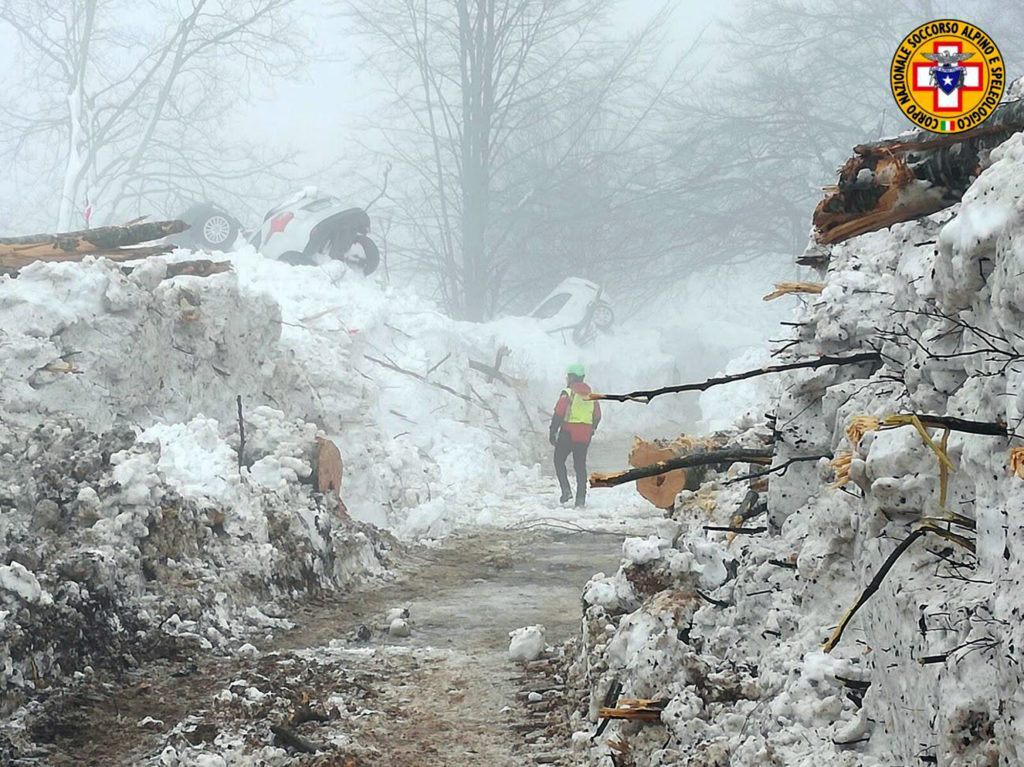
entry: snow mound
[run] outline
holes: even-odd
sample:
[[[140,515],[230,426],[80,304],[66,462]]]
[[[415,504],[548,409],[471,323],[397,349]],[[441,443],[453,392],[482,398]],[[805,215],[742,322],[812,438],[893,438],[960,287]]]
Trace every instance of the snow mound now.
[[[536,660],[543,653],[545,646],[545,629],[543,625],[537,624],[516,629],[509,633],[510,641],[508,651],[509,658],[514,661],[525,662]]]

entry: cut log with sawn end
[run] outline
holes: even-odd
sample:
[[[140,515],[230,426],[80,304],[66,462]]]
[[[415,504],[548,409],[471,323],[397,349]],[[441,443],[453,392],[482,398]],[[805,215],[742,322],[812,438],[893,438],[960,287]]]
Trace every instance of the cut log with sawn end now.
[[[663,474],[642,478],[636,481],[637,492],[657,508],[666,509],[672,508],[679,493],[683,490],[697,490],[711,466],[695,466],[685,469],[676,469]],[[628,458],[629,465],[635,468],[649,466],[666,460],[700,452],[704,452],[711,448],[720,446],[723,442],[710,437],[701,439],[692,438],[684,435],[672,441],[660,440],[646,441],[636,437]]]

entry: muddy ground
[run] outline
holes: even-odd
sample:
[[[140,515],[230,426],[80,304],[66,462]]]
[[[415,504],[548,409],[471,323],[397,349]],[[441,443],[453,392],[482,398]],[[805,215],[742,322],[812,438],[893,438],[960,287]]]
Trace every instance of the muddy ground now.
[[[297,628],[255,641],[257,656],[221,658],[198,652],[148,664],[117,679],[97,680],[43,696],[41,713],[32,718],[30,733],[39,750],[12,760],[11,764],[126,765],[146,763],[170,746],[181,758],[201,750],[209,754],[248,754],[266,744],[284,745],[295,764],[402,766],[429,765],[519,765],[539,763],[569,764],[568,710],[554,666],[540,661],[525,669],[507,660],[508,631],[526,624],[544,623],[549,644],[558,644],[578,632],[581,589],[594,572],[615,570],[619,556],[621,535],[530,531],[489,531],[458,535],[439,548],[409,550],[391,583],[366,585],[350,594],[301,605],[290,616]],[[408,638],[391,637],[384,628],[384,616],[391,607],[408,607],[412,632]],[[533,689],[544,690],[542,702],[529,703],[524,694]],[[290,732],[309,742],[290,743]],[[283,724],[289,729],[275,734],[270,727]],[[318,748],[317,754],[303,754],[303,746]]]
[[[246,657],[215,655],[187,645],[114,678],[96,676],[62,689],[39,691],[34,713],[22,721],[28,729],[12,733],[20,749],[7,748],[0,732],[0,765],[169,765],[278,764],[392,767],[445,766],[520,767],[533,764],[571,764],[569,712],[578,702],[567,698],[557,657],[538,660],[525,667],[507,660],[508,632],[523,625],[544,623],[548,645],[556,646],[579,633],[581,589],[595,572],[617,569],[623,535],[650,533],[639,524],[623,522],[621,533],[567,532],[563,529],[478,530],[454,535],[440,547],[413,547],[398,553],[389,581],[367,583],[349,593],[325,595],[292,607],[287,616],[297,626],[252,640],[255,650]],[[390,636],[384,615],[394,607],[409,608],[410,637]],[[603,445],[595,452],[592,470],[614,469],[623,455],[622,445]]]

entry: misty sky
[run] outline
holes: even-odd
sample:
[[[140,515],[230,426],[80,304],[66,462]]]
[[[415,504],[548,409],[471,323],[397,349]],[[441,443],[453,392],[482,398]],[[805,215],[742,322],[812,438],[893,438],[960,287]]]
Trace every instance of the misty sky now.
[[[343,154],[345,145],[372,128],[372,116],[378,97],[373,74],[359,71],[360,55],[348,33],[345,19],[325,13],[321,0],[304,0],[308,19],[317,21],[311,27],[317,51],[331,60],[314,62],[299,82],[281,82],[258,102],[240,112],[237,121],[239,131],[263,143],[287,142],[292,147],[303,150],[302,170],[314,174],[324,161],[330,162]],[[679,4],[672,17],[670,54],[684,50],[710,21],[725,12],[728,4],[686,0]],[[628,0],[620,4],[616,22],[629,30],[641,25],[665,5],[658,0]],[[334,179],[326,179],[323,183],[330,186]]]

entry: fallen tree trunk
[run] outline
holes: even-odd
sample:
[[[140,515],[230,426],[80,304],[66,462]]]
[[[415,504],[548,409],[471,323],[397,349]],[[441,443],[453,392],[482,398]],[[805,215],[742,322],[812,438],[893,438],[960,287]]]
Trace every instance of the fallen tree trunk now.
[[[55,234],[40,234],[10,238],[0,238],[0,266],[17,269],[35,261],[78,261],[86,255],[100,255],[119,260],[126,260],[148,256],[155,252],[153,247],[134,250],[127,247],[159,239],[185,230],[188,225],[181,221],[139,222],[126,226],[113,226]],[[170,249],[174,246],[155,246],[160,253]]]
[[[933,213],[955,204],[988,163],[988,152],[1024,127],[1024,102],[1019,100],[999,105],[984,125],[961,134],[951,135],[917,131],[908,136],[859,145],[854,148],[855,154],[840,169],[838,183],[826,189],[826,195],[812,214],[816,241],[822,244],[838,243],[855,236]]]
[[[768,374],[798,369],[808,369],[836,365],[859,364],[871,362],[881,362],[881,356],[878,351],[856,353],[847,357],[824,355],[816,359],[764,367],[731,375],[708,379],[704,382],[665,387],[657,389],[636,391],[625,394],[590,394],[588,398],[593,400],[634,401],[646,404],[655,397],[664,394],[691,391],[703,391],[715,386]]]
[[[665,460],[646,466],[609,474],[595,473],[591,474],[589,480],[590,487],[612,487],[629,482],[666,473],[677,469],[716,464],[730,464],[736,462],[743,462],[769,464],[774,456],[774,447],[763,448],[729,448],[708,451]]]

